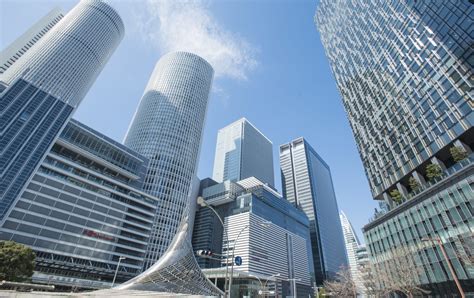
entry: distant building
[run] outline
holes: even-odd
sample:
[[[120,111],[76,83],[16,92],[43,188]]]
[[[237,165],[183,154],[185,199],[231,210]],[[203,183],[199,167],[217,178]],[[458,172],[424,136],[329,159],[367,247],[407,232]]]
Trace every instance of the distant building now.
[[[294,207],[271,188],[253,177],[237,182],[227,181],[204,188],[201,192],[203,197],[218,213],[223,219],[229,233],[230,255],[234,254],[243,258],[242,266],[234,266],[234,280],[230,296],[247,295],[256,295],[261,288],[259,277],[262,281],[270,280],[269,285],[276,290],[279,296],[285,296],[293,293],[292,282],[284,281],[291,278],[301,279],[296,282],[298,297],[312,295],[313,264],[312,260],[309,231],[309,221],[303,212]],[[196,215],[193,237],[193,248],[197,250],[201,249],[213,251],[217,255],[221,254],[225,255],[227,251],[225,235],[219,220],[209,208],[200,207]],[[225,260],[221,261],[197,257],[198,261],[206,275],[212,280],[216,280],[218,285],[223,289],[225,272]],[[279,275],[275,287],[275,273]],[[237,236],[239,240],[236,245]]]
[[[0,74],[0,143],[0,168],[2,172],[0,178],[0,224],[17,199],[62,130],[113,53],[123,37],[124,31],[122,20],[115,10],[106,3],[98,1],[81,1],[28,50],[4,72]],[[13,45],[22,44],[26,41],[22,37]],[[40,28],[31,28],[35,31]]]
[[[422,268],[416,281],[417,285],[431,292],[432,296],[450,296],[459,294],[452,275],[440,250],[431,239],[440,238],[466,294],[474,292],[474,269],[465,256],[473,255],[471,240],[473,236],[472,227],[474,193],[473,188],[474,106],[473,87],[474,65],[472,43],[472,22],[473,2],[468,0],[450,1],[389,1],[383,2],[322,0],[316,13],[315,20],[342,98],[374,198],[385,203],[385,212],[379,213],[363,228],[370,262],[384,268],[389,276],[394,272],[389,265],[391,254],[402,248],[410,251],[416,261],[413,268]],[[460,157],[452,152],[463,152]]]
[[[4,73],[9,67],[19,59],[28,51],[56,24],[61,20],[64,16],[60,9],[56,8],[51,11],[32,26],[22,35],[18,38],[11,44],[2,51],[0,57],[0,74]]]
[[[152,74],[125,138],[125,145],[147,157],[150,161],[144,184],[144,191],[160,198],[148,247],[144,270],[154,264],[164,253],[173,239],[182,220],[186,206],[191,203],[189,199],[190,192],[197,169],[203,129],[207,108],[208,99],[214,72],[210,64],[202,58],[194,54],[185,52],[173,52],[165,55],[159,60]]]
[[[356,233],[353,228],[351,223],[343,211],[341,209],[340,213],[340,217],[344,238],[346,249],[349,265],[351,276],[357,287],[359,295],[364,293],[364,288],[363,281],[360,274],[358,261],[357,252],[361,245]]]
[[[314,264],[316,281],[319,286],[324,280],[333,278],[342,265],[347,267],[347,260],[342,229],[339,217],[339,212],[332,181],[331,173],[329,167],[310,145],[302,138],[298,138],[289,143],[280,146],[280,164],[282,175],[283,196],[290,202],[302,210],[308,216],[310,223],[311,242]]]
[[[229,180],[234,182],[242,180],[250,177],[254,177],[267,184],[273,187],[274,185],[273,154],[272,142],[266,137],[254,126],[247,120],[247,119],[243,118],[219,130],[217,140],[213,174],[213,180],[220,182]]]
[[[91,288],[109,288],[115,272],[119,257],[127,257],[121,261],[116,281],[120,283],[133,277],[141,271],[156,208],[157,199],[141,191],[148,163],[148,159],[103,135],[76,121],[71,120],[47,155],[24,192],[16,202],[0,228],[0,240],[12,240],[29,246],[36,252],[36,266],[32,281],[68,287]]]

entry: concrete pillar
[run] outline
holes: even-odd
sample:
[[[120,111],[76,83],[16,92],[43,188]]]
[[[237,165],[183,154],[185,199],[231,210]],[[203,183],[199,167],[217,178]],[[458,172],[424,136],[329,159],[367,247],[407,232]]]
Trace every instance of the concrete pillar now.
[[[390,195],[386,192],[384,192],[383,195],[384,200],[390,208],[391,210],[395,205],[395,204]]]
[[[455,141],[454,142],[454,146],[460,147],[464,149],[468,154],[471,154],[472,152],[471,148],[464,143],[460,140],[459,139]]]
[[[422,176],[419,172],[415,171],[412,174],[413,178],[417,180],[421,186],[425,185],[426,183],[426,181],[423,175]]]
[[[439,165],[443,171],[446,170],[446,167],[444,163],[435,156],[433,157],[432,157],[430,161],[431,161],[431,163]]]
[[[398,190],[402,196],[403,198],[407,199],[408,197],[408,192],[405,186],[399,182],[396,185]]]

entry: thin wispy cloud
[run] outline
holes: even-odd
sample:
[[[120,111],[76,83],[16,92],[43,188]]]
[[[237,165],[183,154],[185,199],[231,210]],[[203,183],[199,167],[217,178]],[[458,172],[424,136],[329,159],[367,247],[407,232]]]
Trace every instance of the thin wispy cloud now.
[[[198,0],[148,0],[136,15],[138,28],[143,37],[164,53],[171,51],[188,51],[199,55],[206,59],[214,68],[216,77],[228,77],[243,80],[247,79],[248,75],[258,64],[255,47],[250,44],[243,38],[225,28],[214,18],[208,7],[208,3]]]

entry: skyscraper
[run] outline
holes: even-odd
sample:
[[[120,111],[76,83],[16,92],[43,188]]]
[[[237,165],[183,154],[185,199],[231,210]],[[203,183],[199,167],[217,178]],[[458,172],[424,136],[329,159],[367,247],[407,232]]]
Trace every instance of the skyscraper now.
[[[216,182],[231,181],[239,181],[251,177],[255,177],[261,181],[267,183],[271,186],[274,186],[273,157],[272,142],[266,137],[254,126],[247,120],[247,119],[243,118],[219,130],[217,140],[216,150],[214,163],[213,178]]]
[[[283,196],[299,208],[304,211],[310,221],[310,231],[316,283],[320,285],[327,279],[333,278],[341,266],[347,266],[347,261],[343,236],[339,216],[339,212],[333,186],[331,174],[329,167],[310,145],[302,138],[298,138],[289,143],[280,146],[280,162],[282,177]]]
[[[146,256],[145,268],[149,267],[165,252],[172,240],[182,219],[184,210],[189,200],[192,182],[196,172],[209,93],[213,77],[213,70],[210,64],[200,57],[194,54],[183,52],[173,52],[162,57],[158,62],[149,81],[125,138],[125,144],[148,158],[150,162],[144,184],[144,190],[160,199]]]
[[[11,44],[3,50],[0,56],[0,74],[4,73],[9,67],[19,59],[28,51],[56,24],[62,19],[64,15],[59,8],[57,8],[52,10],[46,15],[37,22],[28,30]]]
[[[357,252],[361,244],[349,220],[343,211],[341,209],[340,213],[340,217],[343,233],[347,255],[349,264],[349,269],[353,280],[357,288],[358,294],[364,294],[364,287],[359,268],[358,260],[357,256]]]
[[[472,255],[472,226],[474,193],[472,186],[474,172],[472,150],[474,143],[473,82],[474,56],[472,46],[472,15],[474,7],[471,1],[375,1],[336,1],[322,0],[319,6],[315,19],[353,131],[374,198],[385,202],[386,213],[379,213],[363,228],[370,262],[384,269],[390,277],[396,273],[390,265],[399,250],[409,251],[415,261],[412,268],[417,276],[413,279],[417,286],[431,291],[431,295],[449,296],[460,293],[437,243],[439,239],[445,249],[452,252],[448,257],[464,291],[474,291],[472,263],[465,257]]]
[[[118,14],[108,5],[99,1],[90,0],[80,2],[29,50],[17,61],[10,66],[0,77],[2,84],[8,87],[0,93],[0,148],[1,152],[0,167],[2,171],[0,179],[0,221],[1,221],[32,175],[33,171],[37,168],[55,139],[59,134],[122,39],[124,32],[123,24]]]
[[[409,177],[413,177],[420,183],[424,182],[425,168],[428,162],[436,163],[444,167],[449,158],[449,148],[454,142],[468,150],[473,143],[472,126],[474,122],[472,86],[473,63],[471,43],[472,39],[472,20],[469,13],[473,8],[469,0],[453,2],[443,1],[428,4],[424,1],[402,1],[382,3],[372,2],[365,4],[358,0],[344,1],[324,1],[319,6],[315,19],[350,122],[374,198],[390,200],[389,193],[395,189],[402,193],[406,193]]]

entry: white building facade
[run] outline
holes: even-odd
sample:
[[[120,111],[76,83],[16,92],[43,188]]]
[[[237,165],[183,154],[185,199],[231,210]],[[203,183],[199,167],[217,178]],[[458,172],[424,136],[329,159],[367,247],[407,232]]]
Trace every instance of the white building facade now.
[[[343,211],[341,209],[340,213],[340,217],[346,249],[349,264],[349,268],[351,273],[352,278],[356,285],[358,290],[359,295],[364,293],[364,287],[363,282],[361,278],[360,267],[358,261],[358,257],[357,253],[361,245],[356,233],[353,228],[349,220]]]
[[[64,15],[60,9],[57,8],[52,10],[46,15],[39,20],[34,25],[18,38],[11,44],[3,50],[0,56],[0,74],[4,73],[9,67],[19,59],[28,51],[56,24],[62,19]]]

